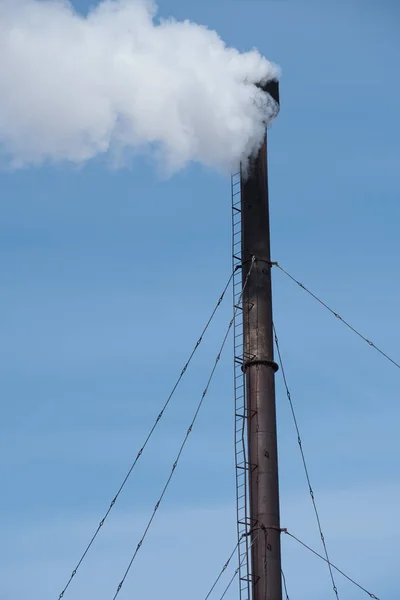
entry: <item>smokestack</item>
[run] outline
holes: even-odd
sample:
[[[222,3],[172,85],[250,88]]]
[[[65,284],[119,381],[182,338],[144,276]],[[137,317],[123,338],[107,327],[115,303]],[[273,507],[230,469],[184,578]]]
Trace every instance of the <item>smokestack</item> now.
[[[251,158],[246,174],[241,184],[242,252],[242,276],[244,281],[248,275],[253,255],[255,260],[248,279],[243,298],[244,369],[246,386],[246,410],[248,429],[248,461],[251,533],[251,576],[252,600],[282,600],[279,496],[275,393],[274,375],[278,367],[274,361],[273,344],[270,237],[267,156],[267,133],[257,155]],[[279,81],[271,81],[259,87],[269,94],[273,102],[279,107]]]

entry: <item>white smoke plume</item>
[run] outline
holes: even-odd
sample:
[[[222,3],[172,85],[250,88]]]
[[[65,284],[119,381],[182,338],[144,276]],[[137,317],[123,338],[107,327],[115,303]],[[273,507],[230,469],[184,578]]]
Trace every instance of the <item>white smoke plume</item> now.
[[[169,172],[178,170],[193,161],[225,171],[258,148],[272,110],[266,101],[266,95],[254,84],[279,76],[279,70],[256,51],[242,53],[226,46],[215,32],[188,21],[158,20],[156,6],[149,0],[107,0],[100,3],[85,16],[78,14],[69,2],[60,0],[0,0],[0,152],[2,162],[15,167],[52,161],[68,161],[82,163],[102,153],[121,158],[134,151],[156,152]]]

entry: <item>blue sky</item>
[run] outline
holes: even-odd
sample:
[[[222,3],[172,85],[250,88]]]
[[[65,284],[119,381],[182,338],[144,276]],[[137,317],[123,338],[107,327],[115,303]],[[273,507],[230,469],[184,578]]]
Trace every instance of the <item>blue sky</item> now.
[[[113,172],[102,159],[78,169],[65,165],[0,173],[1,355],[2,416],[0,430],[2,543],[0,551],[0,600],[57,599],[58,595],[170,390],[230,272],[230,180],[196,165],[166,181],[159,178],[157,168],[148,158],[137,158],[128,169]],[[400,292],[398,269],[400,85],[398,76],[400,5],[390,0],[303,0],[206,0],[196,3],[179,0],[159,0],[160,14],[207,24],[241,51],[255,47],[282,66],[281,113],[270,134],[270,184],[273,257],[388,353],[400,361],[398,308]],[[381,598],[398,598],[397,546],[400,530],[396,511],[400,501],[398,371],[298,289],[279,272],[274,273],[274,315],[331,560]],[[149,536],[119,597],[137,596],[183,599],[204,597],[235,543],[233,445],[232,352],[227,348],[175,478]],[[160,491],[202,391],[231,314],[229,295],[167,414],[94,547],[65,597],[74,600],[111,598]],[[318,537],[287,403],[278,373],[278,404],[283,525],[318,549]],[[334,597],[326,567],[284,537],[283,560],[291,599],[304,600]],[[341,600],[363,598],[363,593],[336,576]],[[84,12],[91,2],[76,2],[75,6]],[[228,598],[238,597],[235,585]]]

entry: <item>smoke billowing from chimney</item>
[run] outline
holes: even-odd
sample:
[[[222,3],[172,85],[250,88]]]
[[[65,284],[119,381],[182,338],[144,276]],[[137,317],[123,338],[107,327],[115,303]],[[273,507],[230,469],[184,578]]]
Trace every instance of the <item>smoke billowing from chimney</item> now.
[[[265,125],[272,113],[266,96],[255,84],[278,76],[279,70],[254,50],[245,54],[227,47],[214,31],[188,21],[157,20],[155,5],[149,0],[105,0],[85,16],[79,15],[66,0],[0,0],[0,154],[2,162],[15,167],[51,161],[68,161],[82,163],[102,153],[108,153],[116,160],[126,160],[133,151],[155,152],[168,172],[179,170],[192,160],[225,171],[257,149],[262,141]]]

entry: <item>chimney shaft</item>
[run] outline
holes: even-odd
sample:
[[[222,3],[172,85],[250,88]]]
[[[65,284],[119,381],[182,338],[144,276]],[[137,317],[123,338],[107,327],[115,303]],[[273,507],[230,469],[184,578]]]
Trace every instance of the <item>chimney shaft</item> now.
[[[244,369],[246,385],[246,411],[248,427],[248,474],[250,501],[251,541],[251,578],[252,600],[282,600],[280,529],[275,384],[274,377],[277,367],[274,361],[273,341],[271,272],[267,153],[267,134],[258,155],[251,159],[248,172],[242,180],[241,191],[242,245],[243,282],[247,276],[253,255],[255,259],[243,296]],[[264,87],[278,104],[279,100],[278,82],[271,82]]]

